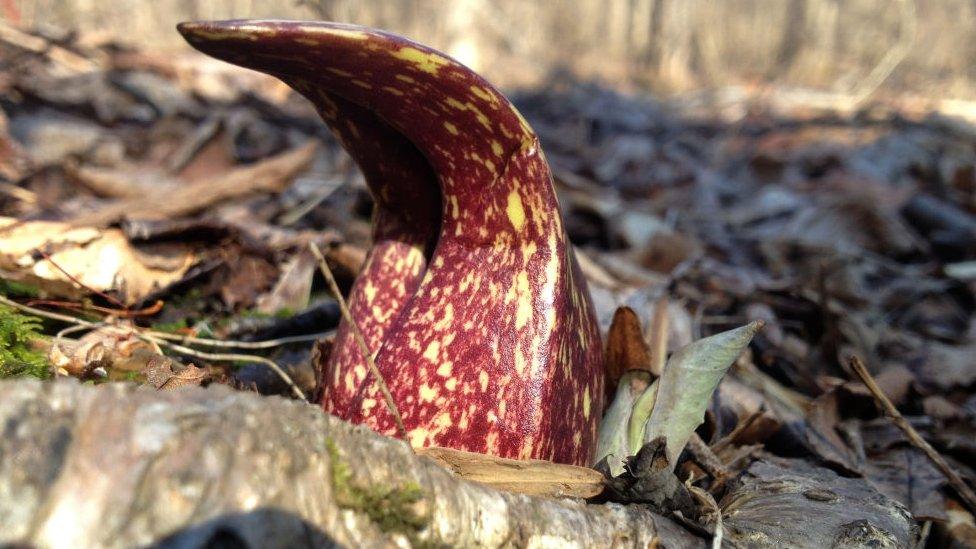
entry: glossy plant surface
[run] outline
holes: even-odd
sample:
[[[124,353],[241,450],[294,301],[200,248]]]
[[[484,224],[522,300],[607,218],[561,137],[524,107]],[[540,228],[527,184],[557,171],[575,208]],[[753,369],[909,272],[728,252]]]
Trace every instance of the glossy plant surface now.
[[[350,296],[350,308],[401,413],[413,446],[442,446],[514,458],[537,458],[589,466],[604,397],[601,343],[586,284],[578,269],[559,212],[551,174],[535,133],[508,100],[477,74],[443,54],[399,36],[366,28],[330,23],[267,21],[229,21],[182,24],[179,30],[194,47],[217,58],[279,77],[311,101],[362,169],[375,200],[374,245]],[[321,406],[328,412],[392,436],[397,430],[347,324],[342,324],[332,354],[322,366],[324,385]]]

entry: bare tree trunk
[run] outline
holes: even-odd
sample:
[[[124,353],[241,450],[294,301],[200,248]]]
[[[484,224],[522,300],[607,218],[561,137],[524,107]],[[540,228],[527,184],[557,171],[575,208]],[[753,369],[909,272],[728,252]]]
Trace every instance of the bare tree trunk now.
[[[418,457],[404,444],[341,421],[308,404],[238,392],[222,387],[155,392],[119,384],[91,387],[72,382],[9,381],[0,385],[0,543],[24,543],[41,547],[135,547],[164,540],[163,546],[202,547],[218,543],[249,547],[373,547],[415,545],[482,547],[517,547],[702,546],[703,542],[640,506],[589,505],[577,500],[544,499],[499,492],[459,479],[426,458]]]

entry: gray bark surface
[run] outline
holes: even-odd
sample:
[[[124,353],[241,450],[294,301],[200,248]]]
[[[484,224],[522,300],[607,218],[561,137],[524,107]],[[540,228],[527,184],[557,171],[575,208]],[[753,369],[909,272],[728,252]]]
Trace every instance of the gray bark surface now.
[[[919,534],[918,527],[906,507],[881,494],[861,478],[844,478],[831,470],[810,465],[802,461],[768,458],[754,463],[735,480],[721,503],[726,537],[739,547],[845,548],[866,548],[889,549],[915,547]]]
[[[163,392],[139,389],[129,384],[82,385],[74,381],[42,382],[0,381],[0,543],[25,543],[40,547],[131,547],[157,543],[165,547],[205,547],[228,543],[246,547],[403,546],[522,547],[695,547],[704,543],[670,521],[637,505],[588,505],[580,501],[538,498],[501,492],[458,479],[429,459],[416,456],[406,445],[327,415],[309,404],[233,391],[223,386]]]

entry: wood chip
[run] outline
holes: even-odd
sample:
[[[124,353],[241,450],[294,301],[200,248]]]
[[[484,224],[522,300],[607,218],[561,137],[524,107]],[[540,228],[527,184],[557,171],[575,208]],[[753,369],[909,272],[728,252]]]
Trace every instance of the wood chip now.
[[[590,498],[603,492],[604,478],[602,474],[592,469],[540,460],[516,460],[440,447],[416,448],[417,454],[431,458],[463,479],[483,484],[495,489],[535,496]]]

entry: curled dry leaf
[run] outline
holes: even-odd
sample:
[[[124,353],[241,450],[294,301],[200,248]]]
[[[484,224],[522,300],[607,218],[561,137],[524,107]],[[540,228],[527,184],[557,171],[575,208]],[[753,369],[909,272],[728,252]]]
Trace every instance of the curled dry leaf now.
[[[607,389],[608,395],[614,393],[618,383],[626,372],[637,369],[650,371],[651,359],[648,347],[643,337],[641,323],[635,312],[630,307],[619,307],[615,313],[607,337],[605,360],[607,375]]]
[[[195,261],[195,255],[188,249],[178,247],[170,248],[169,253],[158,255],[134,248],[120,230],[85,227],[73,227],[67,223],[48,221],[19,221],[12,218],[0,217],[0,272],[5,278],[22,282],[55,296],[77,299],[93,291],[118,293],[126,303],[136,303],[154,291],[181,279]],[[45,250],[50,259],[38,255],[36,250]],[[72,280],[63,271],[71,274],[77,281]]]
[[[144,372],[147,384],[161,390],[171,390],[189,386],[201,386],[213,377],[208,369],[199,367],[192,364],[185,365],[169,357],[160,354],[145,354],[140,355],[144,362]]]
[[[157,353],[150,344],[136,336],[131,330],[110,326],[105,326],[96,329],[75,340],[62,338],[54,340],[47,354],[51,364],[60,374],[83,378],[91,376],[96,368],[100,368],[103,376],[116,380],[133,380],[132,375],[138,375],[156,388],[173,388],[190,384],[198,385],[211,377],[206,370],[184,365],[175,359]]]

